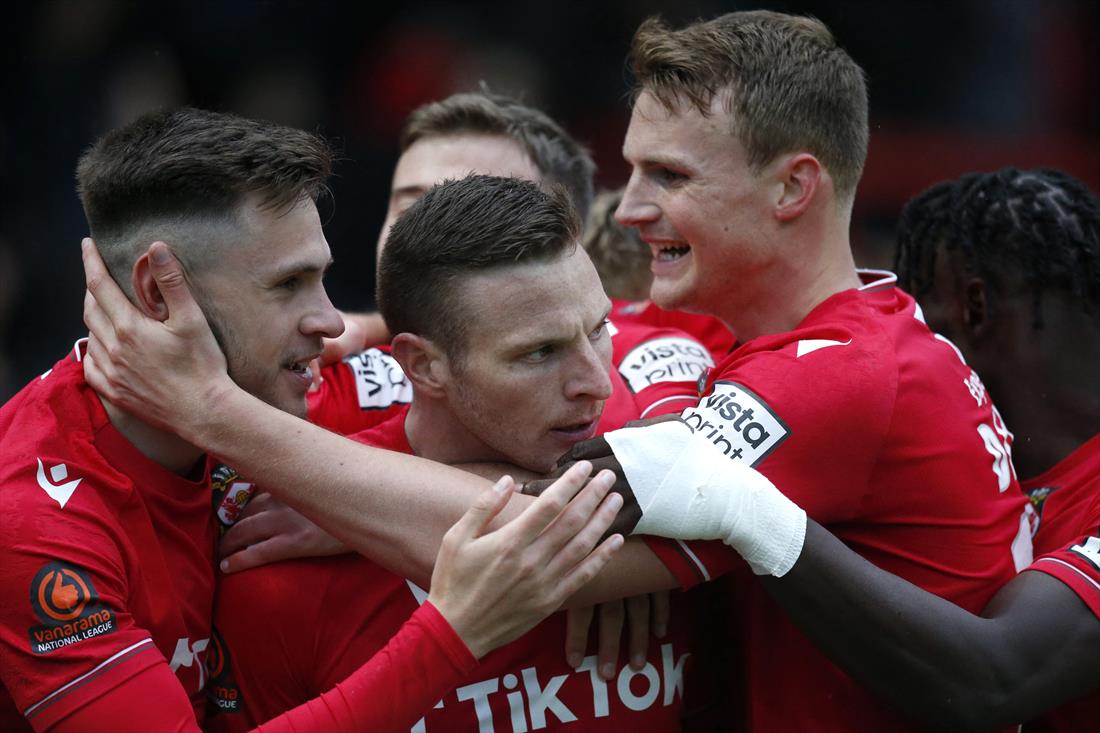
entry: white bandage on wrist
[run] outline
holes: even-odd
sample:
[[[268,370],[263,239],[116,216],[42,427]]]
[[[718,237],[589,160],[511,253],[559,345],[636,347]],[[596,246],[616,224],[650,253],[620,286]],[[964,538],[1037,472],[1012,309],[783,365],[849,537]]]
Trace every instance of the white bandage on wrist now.
[[[806,513],[781,493],[767,478],[741,461],[729,458],[707,440],[697,436],[682,422],[670,421],[640,428],[627,428],[610,432],[604,436],[622,467],[642,511],[642,518],[633,532],[680,539],[718,539],[731,546],[745,559],[756,574],[780,577],[791,569],[802,551],[806,530]]]

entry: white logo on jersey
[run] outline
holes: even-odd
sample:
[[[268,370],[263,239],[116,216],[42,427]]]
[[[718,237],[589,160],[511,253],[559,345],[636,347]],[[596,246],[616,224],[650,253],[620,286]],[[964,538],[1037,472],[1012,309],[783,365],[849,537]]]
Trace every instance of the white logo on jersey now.
[[[797,342],[796,353],[796,358],[800,358],[815,351],[825,348],[835,346],[845,346],[851,344],[851,339],[844,342],[826,339],[805,339]]]
[[[710,354],[701,344],[690,338],[668,336],[649,340],[637,346],[626,355],[618,366],[619,372],[627,382],[632,392],[637,393],[654,384],[672,381],[695,381],[708,369],[715,366]]]
[[[79,478],[62,484],[68,476],[67,466],[63,463],[53,466],[49,472],[51,476],[47,477],[42,460],[37,458],[37,480],[40,487],[54,500],[63,508],[83,478]]]
[[[1095,536],[1090,538],[1082,545],[1074,545],[1071,550],[1078,553],[1094,566],[1100,569],[1100,537]]]
[[[676,658],[672,643],[661,644],[660,670],[654,662],[648,662],[639,672],[624,664],[615,681],[606,681],[598,675],[596,655],[586,656],[581,665],[572,673],[553,676],[542,682],[535,667],[523,668],[518,675],[511,673],[477,682],[454,689],[454,698],[449,697],[433,706],[438,709],[457,704],[465,707],[468,702],[477,718],[479,733],[494,733],[501,731],[524,733],[579,720],[611,716],[611,701],[617,696],[622,705],[632,711],[644,711],[658,704],[667,707],[683,695],[685,663],[691,655],[685,653]],[[503,692],[508,705],[509,717],[494,717],[490,698]],[[436,730],[422,718],[411,728],[411,733],[432,733]],[[574,700],[572,709],[561,699],[565,687],[573,691],[565,698]],[[578,686],[586,692],[581,697],[575,693]]]
[[[412,385],[407,379],[397,361],[392,356],[373,348],[349,357],[344,360],[354,374],[359,404],[362,409],[384,409],[396,403],[407,403],[412,401]]]
[[[782,420],[755,394],[741,385],[733,382],[715,382],[712,393],[703,398],[697,406],[686,409],[680,417],[694,433],[707,439],[732,459],[739,459],[754,467],[790,435],[790,430]]]
[[[188,667],[197,666],[199,681],[197,690],[201,692],[205,683],[205,665],[197,656],[205,651],[209,643],[209,638],[196,640],[192,645],[188,637],[178,639],[170,664],[170,668],[174,674],[180,667]]]

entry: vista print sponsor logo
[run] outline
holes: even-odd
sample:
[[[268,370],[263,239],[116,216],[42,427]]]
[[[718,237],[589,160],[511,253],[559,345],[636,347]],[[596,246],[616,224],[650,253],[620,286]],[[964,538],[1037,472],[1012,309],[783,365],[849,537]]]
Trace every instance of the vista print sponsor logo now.
[[[412,399],[412,385],[407,379],[397,361],[391,356],[375,348],[373,348],[346,358],[345,362],[354,372],[358,399],[361,409],[384,409],[398,403],[409,403]]]
[[[679,337],[661,337],[644,342],[630,351],[620,363],[618,369],[633,393],[637,393],[654,384],[671,381],[695,381],[714,365],[711,355],[702,345],[691,339]]]
[[[790,429],[759,396],[738,383],[725,381],[715,382],[712,392],[701,399],[700,404],[684,411],[680,417],[694,433],[710,441],[732,460],[741,460],[754,467],[790,436]]]
[[[29,628],[28,634],[32,652],[36,654],[47,654],[68,645],[118,630],[114,612],[100,603],[93,586],[85,571],[75,566],[59,562],[51,562],[44,566],[36,575],[31,584],[30,597],[32,609],[43,624]]]

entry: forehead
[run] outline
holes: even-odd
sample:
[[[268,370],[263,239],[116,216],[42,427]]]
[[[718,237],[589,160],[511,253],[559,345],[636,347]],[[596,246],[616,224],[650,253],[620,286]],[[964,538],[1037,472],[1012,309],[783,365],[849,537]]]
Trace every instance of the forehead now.
[[[393,189],[413,188],[425,190],[445,180],[463,178],[471,174],[478,174],[521,178],[537,182],[541,181],[541,174],[525,152],[516,142],[506,136],[460,133],[451,135],[426,137],[416,141],[401,156],[394,172]]]
[[[458,287],[458,296],[463,302],[469,336],[469,346],[495,351],[530,345],[533,349],[541,342],[566,339],[590,331],[605,314],[610,304],[602,289],[597,273],[588,256],[578,245],[571,253],[547,261],[523,262],[469,275]]]
[[[636,99],[623,146],[624,159],[635,165],[649,163],[681,163],[700,166],[718,156],[727,157],[738,152],[741,147],[732,132],[732,120],[724,105],[725,94],[716,94],[712,100],[709,114],[705,115],[687,103],[679,103],[669,110],[648,91],[642,91]]]

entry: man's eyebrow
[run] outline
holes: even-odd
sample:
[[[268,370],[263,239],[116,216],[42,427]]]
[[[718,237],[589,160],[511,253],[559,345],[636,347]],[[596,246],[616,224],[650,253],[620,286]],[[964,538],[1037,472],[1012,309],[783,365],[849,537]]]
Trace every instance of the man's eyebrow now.
[[[330,257],[324,265],[320,265],[313,261],[302,260],[298,261],[294,261],[279,266],[268,273],[269,278],[276,280],[296,274],[303,274],[322,273],[327,271],[334,263],[334,258]]]
[[[424,193],[428,188],[419,184],[413,184],[393,189],[391,193],[391,199],[395,199],[401,197],[411,195],[418,196]]]

